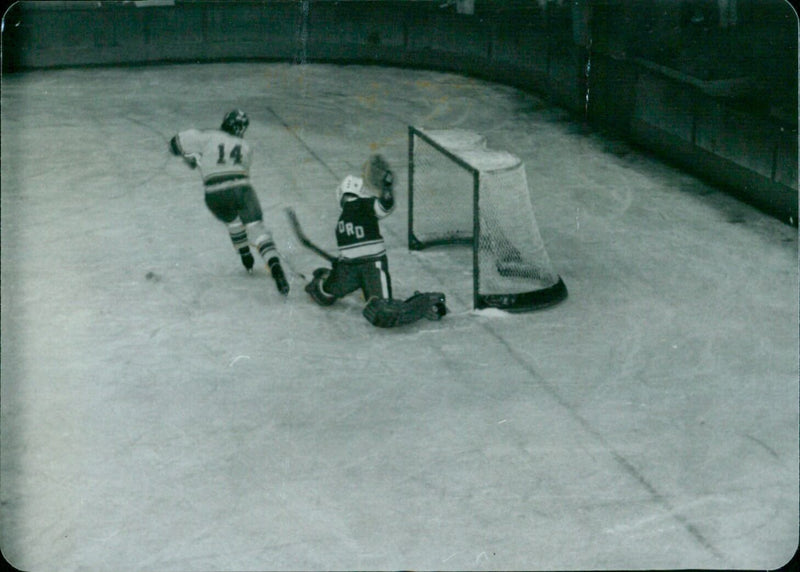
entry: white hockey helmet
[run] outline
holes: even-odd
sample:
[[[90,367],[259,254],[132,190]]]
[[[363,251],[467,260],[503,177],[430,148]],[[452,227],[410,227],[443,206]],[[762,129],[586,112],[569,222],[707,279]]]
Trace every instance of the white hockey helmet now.
[[[371,196],[371,195],[364,187],[364,183],[362,178],[350,175],[347,175],[337,188],[336,193],[338,203],[341,204],[343,199],[346,194],[350,194],[364,198]]]

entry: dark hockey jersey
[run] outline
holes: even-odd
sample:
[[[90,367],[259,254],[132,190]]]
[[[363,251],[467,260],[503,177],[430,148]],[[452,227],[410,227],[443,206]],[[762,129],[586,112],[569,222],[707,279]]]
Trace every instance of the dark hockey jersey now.
[[[388,215],[392,211],[384,209],[377,197],[357,197],[353,195],[346,195],[342,202],[342,209],[335,232],[341,258],[350,259],[385,255],[385,248],[384,241],[379,228],[379,219]]]

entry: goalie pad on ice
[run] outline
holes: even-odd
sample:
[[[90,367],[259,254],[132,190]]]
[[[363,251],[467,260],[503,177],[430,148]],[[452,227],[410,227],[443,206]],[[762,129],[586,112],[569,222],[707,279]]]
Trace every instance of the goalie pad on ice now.
[[[377,327],[388,328],[399,326],[415,322],[424,317],[430,320],[440,320],[447,312],[444,294],[439,292],[416,293],[405,301],[372,298],[363,311],[364,318]]]

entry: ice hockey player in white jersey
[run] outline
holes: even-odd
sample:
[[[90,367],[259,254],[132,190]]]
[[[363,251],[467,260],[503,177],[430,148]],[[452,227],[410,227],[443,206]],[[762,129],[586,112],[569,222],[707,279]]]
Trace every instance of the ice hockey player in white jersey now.
[[[249,244],[254,244],[270,272],[280,293],[286,295],[289,291],[289,284],[285,276],[271,233],[264,225],[262,208],[250,181],[251,147],[242,137],[249,124],[249,118],[243,111],[236,109],[226,114],[219,129],[190,129],[179,132],[170,141],[170,150],[175,155],[183,157],[190,167],[198,169],[202,178],[205,192],[205,203],[215,217],[226,225],[232,243],[247,271],[251,273],[255,262]]]
[[[339,252],[339,257],[331,269],[319,268],[314,271],[313,280],[305,287],[312,299],[322,306],[329,306],[338,299],[360,289],[367,303],[362,313],[368,321],[378,327],[392,327],[414,322],[424,317],[433,320],[438,320],[447,313],[444,294],[438,292],[418,293],[404,301],[393,300],[391,280],[384,240],[380,231],[379,221],[394,211],[393,174],[387,161],[380,155],[372,155],[363,166],[362,177],[349,175],[341,182],[336,191],[338,202],[341,210],[335,233]]]

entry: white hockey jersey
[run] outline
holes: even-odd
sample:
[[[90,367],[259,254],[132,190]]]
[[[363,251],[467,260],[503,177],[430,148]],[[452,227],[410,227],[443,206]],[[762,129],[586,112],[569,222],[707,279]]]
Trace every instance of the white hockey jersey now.
[[[177,134],[176,143],[180,152],[188,159],[194,159],[200,171],[207,193],[244,184],[249,184],[249,175],[252,151],[249,145],[243,138],[234,136],[220,130],[208,130],[188,129]]]

